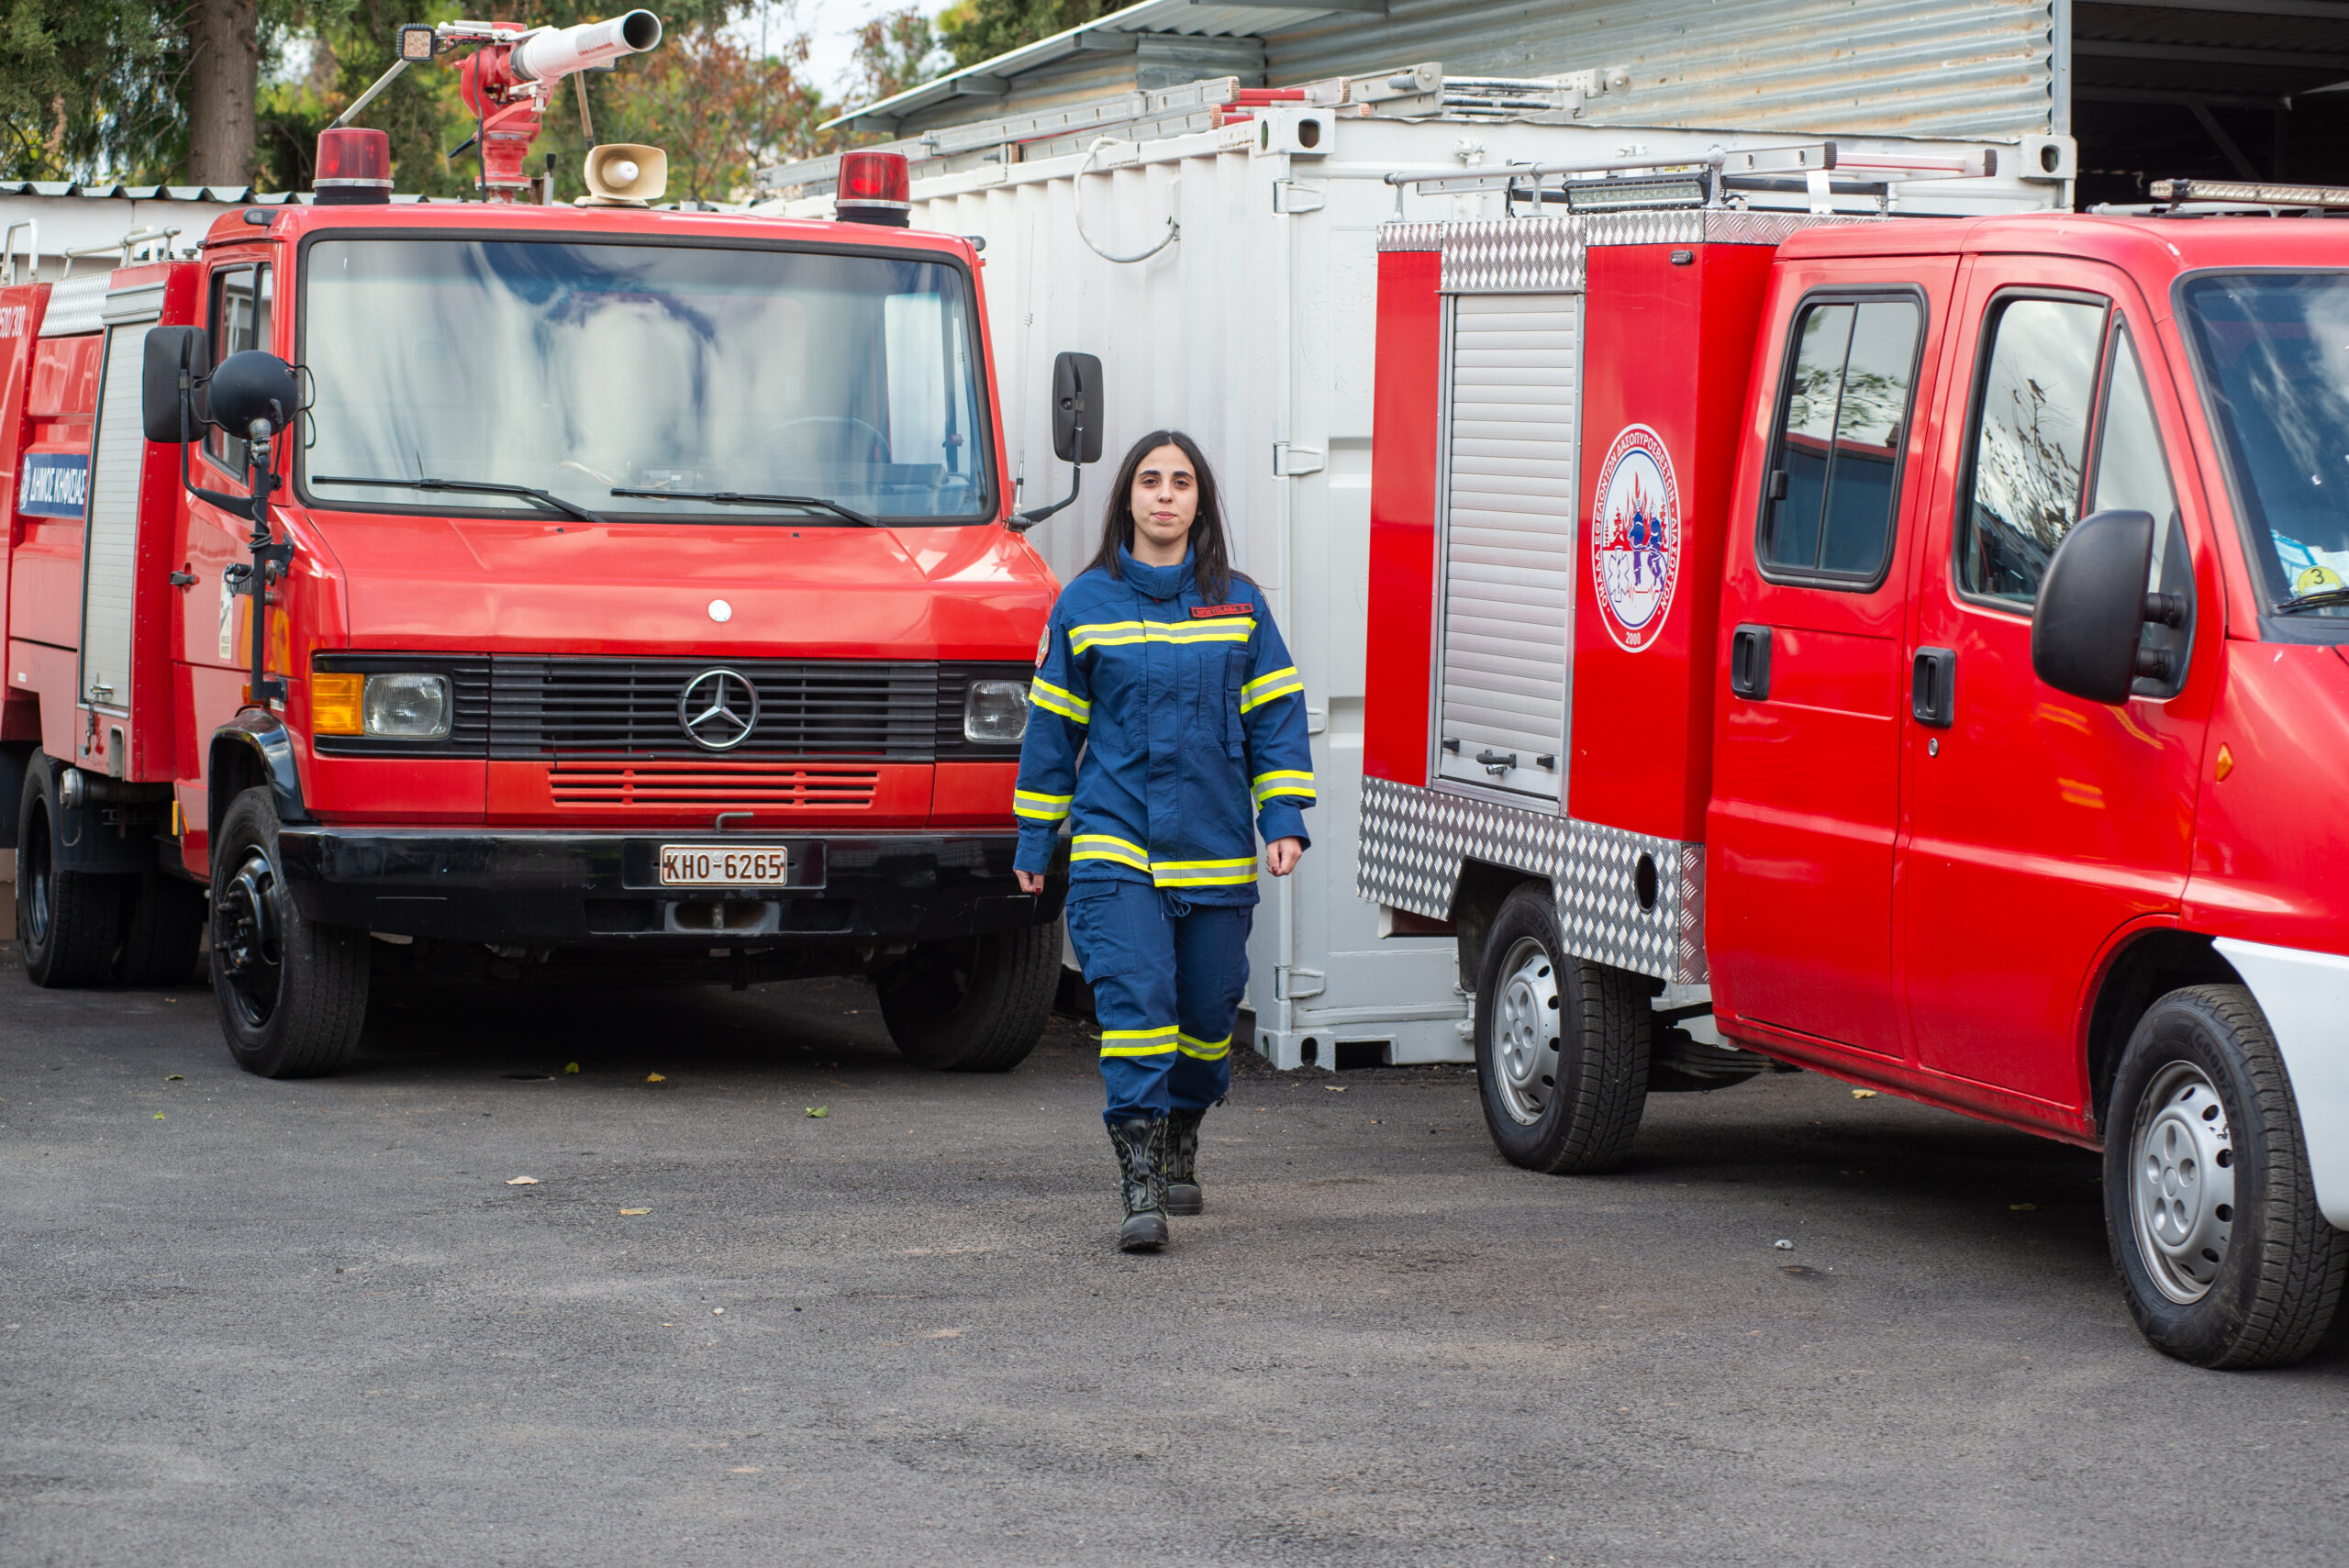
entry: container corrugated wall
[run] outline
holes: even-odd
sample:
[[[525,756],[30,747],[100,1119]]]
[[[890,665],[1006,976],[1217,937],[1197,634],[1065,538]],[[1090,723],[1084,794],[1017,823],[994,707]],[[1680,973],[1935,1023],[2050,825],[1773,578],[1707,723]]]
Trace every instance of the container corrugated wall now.
[[[1385,20],[1335,17],[1268,39],[1268,80],[1278,83],[1358,73],[1424,61],[1442,61],[1448,75],[1526,76],[1618,65],[1631,67],[1631,92],[1593,101],[1588,118],[1603,123],[1997,137],[2052,129],[2054,44],[2052,0],[1393,0]]]

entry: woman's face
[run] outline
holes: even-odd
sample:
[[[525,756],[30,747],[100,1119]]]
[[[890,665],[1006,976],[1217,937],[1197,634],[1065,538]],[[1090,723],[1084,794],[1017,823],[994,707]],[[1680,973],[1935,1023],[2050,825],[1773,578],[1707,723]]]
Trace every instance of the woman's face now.
[[[1181,448],[1171,443],[1158,447],[1146,454],[1135,474],[1128,504],[1135,526],[1134,554],[1153,564],[1173,564],[1181,561],[1197,510],[1197,481],[1192,464]]]

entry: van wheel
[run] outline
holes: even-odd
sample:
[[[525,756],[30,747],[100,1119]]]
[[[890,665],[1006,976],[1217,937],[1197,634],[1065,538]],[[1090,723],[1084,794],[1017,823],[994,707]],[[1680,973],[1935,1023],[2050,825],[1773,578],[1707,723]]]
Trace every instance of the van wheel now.
[[[266,1078],[320,1076],[337,1071],[355,1044],[364,1022],[370,962],[364,931],[316,924],[301,915],[283,880],[278,818],[268,788],[256,786],[234,797],[214,843],[211,922],[212,977],[225,1036],[238,1065]]]
[[[128,879],[129,885],[118,978],[125,984],[134,986],[167,986],[184,984],[193,979],[207,912],[203,889],[170,873],[156,873]]]
[[[909,1062],[938,1071],[1001,1072],[1014,1068],[1031,1052],[1045,1026],[1060,978],[1061,925],[1055,922],[961,940],[924,944],[873,976],[882,1014],[894,1043]]]
[[[1625,1158],[1642,1115],[1649,1067],[1653,1012],[1642,981],[1621,971],[1567,958],[1549,887],[1529,883],[1508,895],[1488,930],[1475,1001],[1475,1044],[1484,1114],[1492,1138],[1507,1160],[1527,1169],[1557,1173],[1590,1173],[1612,1169]]]
[[[2288,1079],[2272,1033],[2249,991],[2237,985],[2200,985],[2165,995],[2140,1020],[2117,1071],[2105,1123],[2105,1198],[2109,1241],[2133,1316],[2147,1340],[2168,1355],[2212,1368],[2270,1366],[2296,1362],[2315,1348],[2333,1317],[2349,1265],[2349,1235],[2334,1229],[2319,1211]]]
[[[17,836],[17,927],[27,973],[36,984],[51,989],[101,984],[111,977],[122,931],[123,876],[63,869],[56,864],[55,826],[61,816],[56,801],[53,773],[47,759],[37,751],[32,756],[20,802]]]

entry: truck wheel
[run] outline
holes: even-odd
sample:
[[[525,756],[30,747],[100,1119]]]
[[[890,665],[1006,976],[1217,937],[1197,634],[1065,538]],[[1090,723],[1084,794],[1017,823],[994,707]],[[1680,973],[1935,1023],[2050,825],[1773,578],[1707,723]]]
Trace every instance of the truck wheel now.
[[[54,988],[96,985],[111,977],[122,931],[123,878],[115,874],[61,869],[55,862],[55,824],[60,820],[52,770],[38,751],[32,757],[19,806],[17,922],[26,971],[37,985]]]
[[[203,889],[178,877],[159,872],[129,879],[130,886],[117,978],[131,986],[178,986],[193,978],[205,926],[206,906]]]
[[[1485,950],[1475,1002],[1475,1041],[1483,1109],[1493,1140],[1510,1162],[1544,1173],[1587,1173],[1611,1169],[1626,1156],[1642,1114],[1649,1066],[1652,1010],[1642,984],[1623,971],[1567,958],[1549,887],[1528,884],[1509,893],[1492,923]]]
[[[2133,1317],[2153,1345],[2177,1359],[2212,1368],[2279,1365],[2308,1355],[2331,1324],[2349,1266],[2349,1235],[2334,1229],[2318,1209],[2290,1085],[2274,1038],[2249,991],[2235,985],[2198,985],[2161,997],[2139,1022],[2117,1072],[2106,1117],[2104,1187],[2109,1241]]]
[[[1006,1072],[1029,1056],[1044,1029],[1060,977],[1061,939],[1058,920],[1048,924],[955,941],[925,944],[874,976],[882,1015],[895,1044],[908,1061],[937,1071]]]
[[[361,1034],[366,1006],[370,964],[364,931],[314,924],[301,915],[284,882],[279,848],[279,822],[269,789],[258,786],[237,795],[225,816],[212,851],[211,972],[225,1035],[233,1056],[244,1070],[273,1079],[328,1074],[340,1067]]]

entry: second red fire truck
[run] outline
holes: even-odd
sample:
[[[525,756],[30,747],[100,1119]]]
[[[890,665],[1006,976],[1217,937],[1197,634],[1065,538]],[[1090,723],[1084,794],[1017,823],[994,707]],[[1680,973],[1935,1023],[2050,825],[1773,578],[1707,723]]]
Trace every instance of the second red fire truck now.
[[[352,1048],[377,974],[479,973],[529,979],[871,975],[894,1039],[914,1061],[957,1069],[1004,1069],[1033,1045],[1059,976],[1058,886],[1030,898],[1014,879],[1011,791],[1034,648],[1056,586],[1010,506],[974,247],[952,236],[907,231],[903,161],[865,157],[842,183],[839,222],[658,210],[654,149],[598,148],[579,206],[523,204],[529,136],[565,73],[657,42],[658,22],[640,13],[561,33],[462,23],[403,30],[403,61],[465,46],[464,91],[483,118],[484,202],[394,205],[382,132],[328,130],[314,203],[249,206],[217,222],[195,258],[123,267],[102,278],[0,288],[0,468],[8,474],[0,806],[17,856],[23,961],[42,985],[184,978],[209,919],[212,974],[229,1048],[247,1069],[275,1076],[330,1072]],[[1074,380],[1057,417],[1079,452],[1086,390]]]
[[[2307,1353],[2334,1314],[2349,1257],[2349,933],[2339,800],[2349,773],[2349,225],[2317,215],[2349,207],[2349,192],[2158,186],[2158,211],[1955,221],[1751,213],[1720,162],[1688,170],[1552,175],[1531,217],[1389,227],[1382,238],[1361,889],[1400,931],[1456,931],[1489,1129],[1509,1160],[1545,1172],[1603,1170],[1625,1157],[1651,1088],[1719,1086],[1780,1061],[2101,1151],[2110,1247],[2138,1324],[2163,1351],[2206,1365],[2270,1365]],[[1808,178],[1820,197],[1858,178],[1830,157]]]

